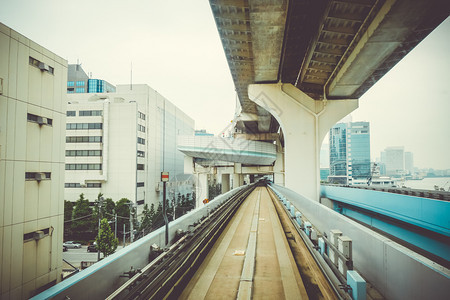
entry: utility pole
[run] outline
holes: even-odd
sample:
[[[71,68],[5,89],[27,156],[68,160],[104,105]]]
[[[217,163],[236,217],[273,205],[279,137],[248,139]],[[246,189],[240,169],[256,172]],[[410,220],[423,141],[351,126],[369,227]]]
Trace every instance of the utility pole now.
[[[117,212],[115,215],[115,238],[117,238]]]
[[[98,218],[99,216],[98,223],[98,239],[97,246],[98,258],[98,262],[100,259],[100,251],[99,247],[100,241],[100,235],[101,217],[101,210],[104,199],[105,198],[101,197],[99,198],[98,209]]]
[[[133,219],[134,215],[133,210],[133,203],[130,202],[130,243],[133,243]]]
[[[126,226],[124,222],[123,227],[123,247],[125,247],[126,237]]]

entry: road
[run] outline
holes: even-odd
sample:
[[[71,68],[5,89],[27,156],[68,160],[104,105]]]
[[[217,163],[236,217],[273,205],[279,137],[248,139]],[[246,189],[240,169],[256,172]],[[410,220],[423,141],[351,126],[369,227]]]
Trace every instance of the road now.
[[[63,259],[65,260],[76,267],[79,268],[81,264],[81,261],[91,261],[96,262],[98,257],[98,256],[97,252],[87,252],[87,246],[82,246],[82,248],[76,249],[68,249],[68,251],[64,252],[63,253]],[[63,263],[63,268],[66,269],[71,268],[70,266],[65,263]],[[123,248],[119,245],[116,251],[118,251]],[[101,252],[100,257],[103,258],[103,254]]]

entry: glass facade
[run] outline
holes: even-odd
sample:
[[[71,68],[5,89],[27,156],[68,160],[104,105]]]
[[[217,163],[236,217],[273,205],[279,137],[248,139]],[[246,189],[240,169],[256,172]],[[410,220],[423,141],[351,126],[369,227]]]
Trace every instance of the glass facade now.
[[[346,183],[351,184],[352,179],[364,179],[369,177],[371,172],[370,163],[370,128],[368,122],[354,122],[350,123],[340,123],[331,128],[329,133],[330,155],[330,177],[337,176],[347,177]]]
[[[106,93],[115,92],[116,90],[115,86],[114,86],[103,80],[97,79],[89,79],[88,82],[88,93]]]

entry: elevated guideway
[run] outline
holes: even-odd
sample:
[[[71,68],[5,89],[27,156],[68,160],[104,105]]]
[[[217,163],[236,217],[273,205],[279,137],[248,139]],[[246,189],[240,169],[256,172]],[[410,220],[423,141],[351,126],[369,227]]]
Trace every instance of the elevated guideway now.
[[[320,166],[319,157],[320,147],[327,132],[333,125],[358,107],[359,98],[400,61],[434,29],[450,15],[450,2],[445,0],[332,0],[317,1],[301,0],[292,1],[278,0],[210,0],[211,8],[240,103],[241,115],[236,127],[238,134],[254,136],[278,134],[279,146],[283,148],[283,172],[277,173],[284,178],[277,181],[301,194],[318,201],[320,192]]]

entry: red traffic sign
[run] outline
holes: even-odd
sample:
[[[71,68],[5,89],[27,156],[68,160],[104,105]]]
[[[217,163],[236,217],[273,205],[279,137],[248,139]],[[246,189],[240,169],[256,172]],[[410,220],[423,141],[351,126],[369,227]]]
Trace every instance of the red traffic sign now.
[[[169,172],[161,172],[161,181],[164,182],[170,181],[169,180]]]

